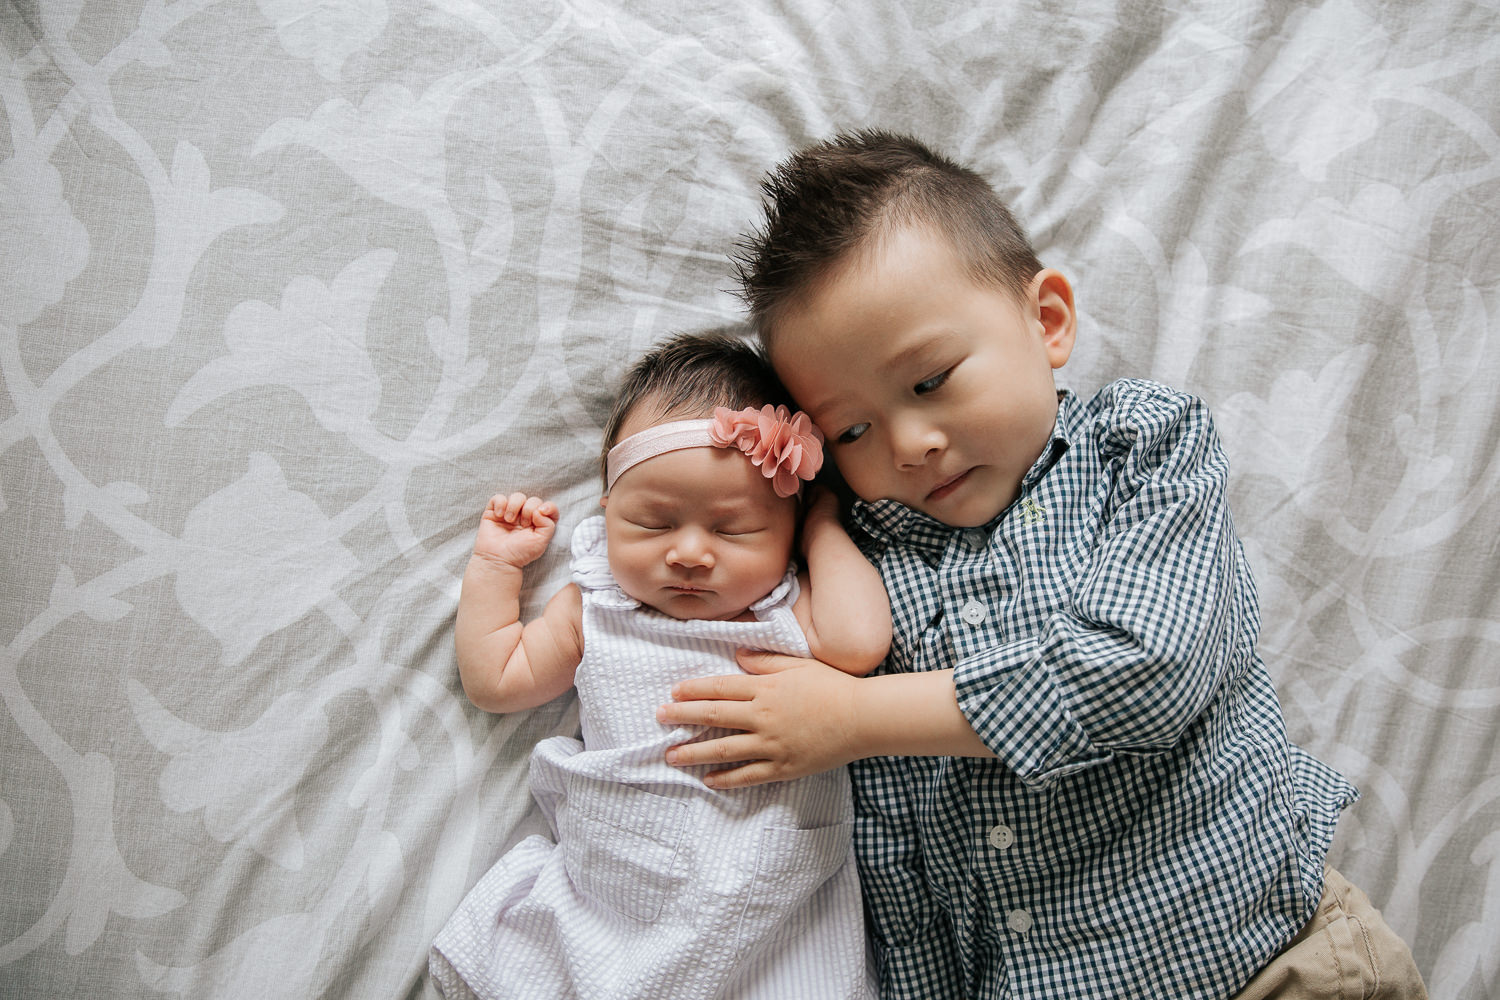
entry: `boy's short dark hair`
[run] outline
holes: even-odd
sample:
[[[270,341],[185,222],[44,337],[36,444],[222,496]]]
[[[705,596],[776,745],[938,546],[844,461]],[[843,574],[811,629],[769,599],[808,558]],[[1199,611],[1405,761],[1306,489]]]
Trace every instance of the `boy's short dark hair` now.
[[[617,441],[621,425],[636,406],[647,401],[656,411],[655,418],[710,415],[717,405],[737,410],[752,406],[789,404],[791,400],[760,349],[742,337],[727,330],[704,333],[680,334],[652,348],[632,365],[621,381],[605,427],[600,463],[601,478],[605,477],[608,451]]]
[[[883,233],[902,225],[923,225],[948,240],[965,263],[972,280],[1021,293],[1042,267],[1027,237],[1002,200],[980,175],[938,154],[914,138],[874,129],[840,134],[791,155],[762,181],[766,225],[742,239],[733,258],[753,326],[764,342],[780,312],[852,251]]]

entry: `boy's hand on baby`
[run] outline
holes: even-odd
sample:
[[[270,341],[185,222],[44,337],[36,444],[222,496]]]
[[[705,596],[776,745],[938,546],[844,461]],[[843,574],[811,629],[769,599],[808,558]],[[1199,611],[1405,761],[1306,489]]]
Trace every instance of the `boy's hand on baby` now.
[[[862,755],[856,751],[856,728],[852,710],[854,677],[816,660],[741,649],[736,658],[748,673],[699,678],[679,683],[672,689],[673,702],[658,709],[658,721],[674,725],[697,725],[738,730],[734,735],[678,745],[668,752],[668,762],[677,766],[739,764],[707,775],[704,782],[714,788],[726,789],[804,777],[840,766]]]
[[[495,494],[482,515],[474,546],[475,556],[518,568],[526,566],[541,556],[555,533],[559,510],[554,503],[518,492],[507,495]]]

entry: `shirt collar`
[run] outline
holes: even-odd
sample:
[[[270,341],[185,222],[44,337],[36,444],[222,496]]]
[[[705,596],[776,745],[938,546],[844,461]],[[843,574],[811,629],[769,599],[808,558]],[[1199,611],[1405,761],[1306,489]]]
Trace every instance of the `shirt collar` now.
[[[931,565],[938,564],[954,533],[965,529],[956,528],[893,500],[883,499],[871,502],[856,499],[850,512],[857,526],[882,547],[899,544],[914,551]],[[1078,430],[1079,410],[1075,395],[1069,390],[1060,390],[1058,412],[1051,441],[1022,479],[1022,495],[1030,490],[1056,463],[1067,449]],[[1004,519],[1013,504],[979,529],[987,535]]]

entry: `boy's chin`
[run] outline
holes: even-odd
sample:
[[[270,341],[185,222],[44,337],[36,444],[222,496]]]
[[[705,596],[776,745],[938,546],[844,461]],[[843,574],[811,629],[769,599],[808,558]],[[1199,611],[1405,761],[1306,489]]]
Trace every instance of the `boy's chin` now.
[[[952,528],[963,529],[982,527],[990,523],[1009,507],[1019,492],[1019,487],[997,489],[996,484],[985,481],[986,477],[981,474],[973,477],[974,481],[964,483],[954,494],[937,500],[929,499],[911,506],[917,510]]]
[[[1002,513],[1005,507],[992,504],[949,505],[941,504],[916,504],[912,508],[951,528],[966,529],[985,526]]]

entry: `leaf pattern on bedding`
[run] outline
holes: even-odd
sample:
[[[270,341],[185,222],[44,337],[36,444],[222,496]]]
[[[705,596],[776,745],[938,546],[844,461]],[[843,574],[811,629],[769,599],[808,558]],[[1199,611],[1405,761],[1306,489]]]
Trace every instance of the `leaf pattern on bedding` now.
[[[295,792],[328,742],[328,727],[322,708],[298,692],[281,696],[255,722],[241,730],[226,732],[203,730],[171,715],[142,685],[131,683],[127,691],[136,720],[152,744],[169,757],[159,782],[162,803],[176,812],[202,812],[205,830],[219,842],[241,844],[290,871],[302,871],[305,862],[304,837],[297,815]]]
[[[0,163],[0,226],[17,245],[26,245],[27,253],[6,262],[11,265],[0,269],[0,323],[17,328],[37,318],[45,309],[62,300],[67,284],[81,275],[89,255],[89,235],[62,195],[61,176],[54,166],[31,157],[13,156]]]
[[[388,22],[388,7],[385,0],[322,0],[311,6],[298,0],[256,0],[260,11],[275,24],[278,38],[285,49],[294,56],[311,60],[320,76],[332,82],[340,81],[343,66],[352,55],[364,50],[383,33]]]
[[[202,406],[235,390],[252,387],[288,385],[304,397],[323,427],[342,433],[371,433],[369,422],[379,403],[380,381],[365,345],[365,331],[371,307],[397,257],[393,250],[374,250],[349,263],[329,284],[307,275],[295,277],[282,292],[279,308],[257,301],[240,302],[229,314],[223,335],[230,355],[203,366],[184,384],[164,416],[166,427],[176,426]]]
[[[297,621],[336,597],[336,587],[357,567],[357,559],[337,537],[330,537],[330,522],[311,497],[290,488],[274,457],[252,452],[245,476],[201,501],[188,513],[176,559],[176,596],[186,614],[220,640],[226,665],[239,664],[263,637]]]

